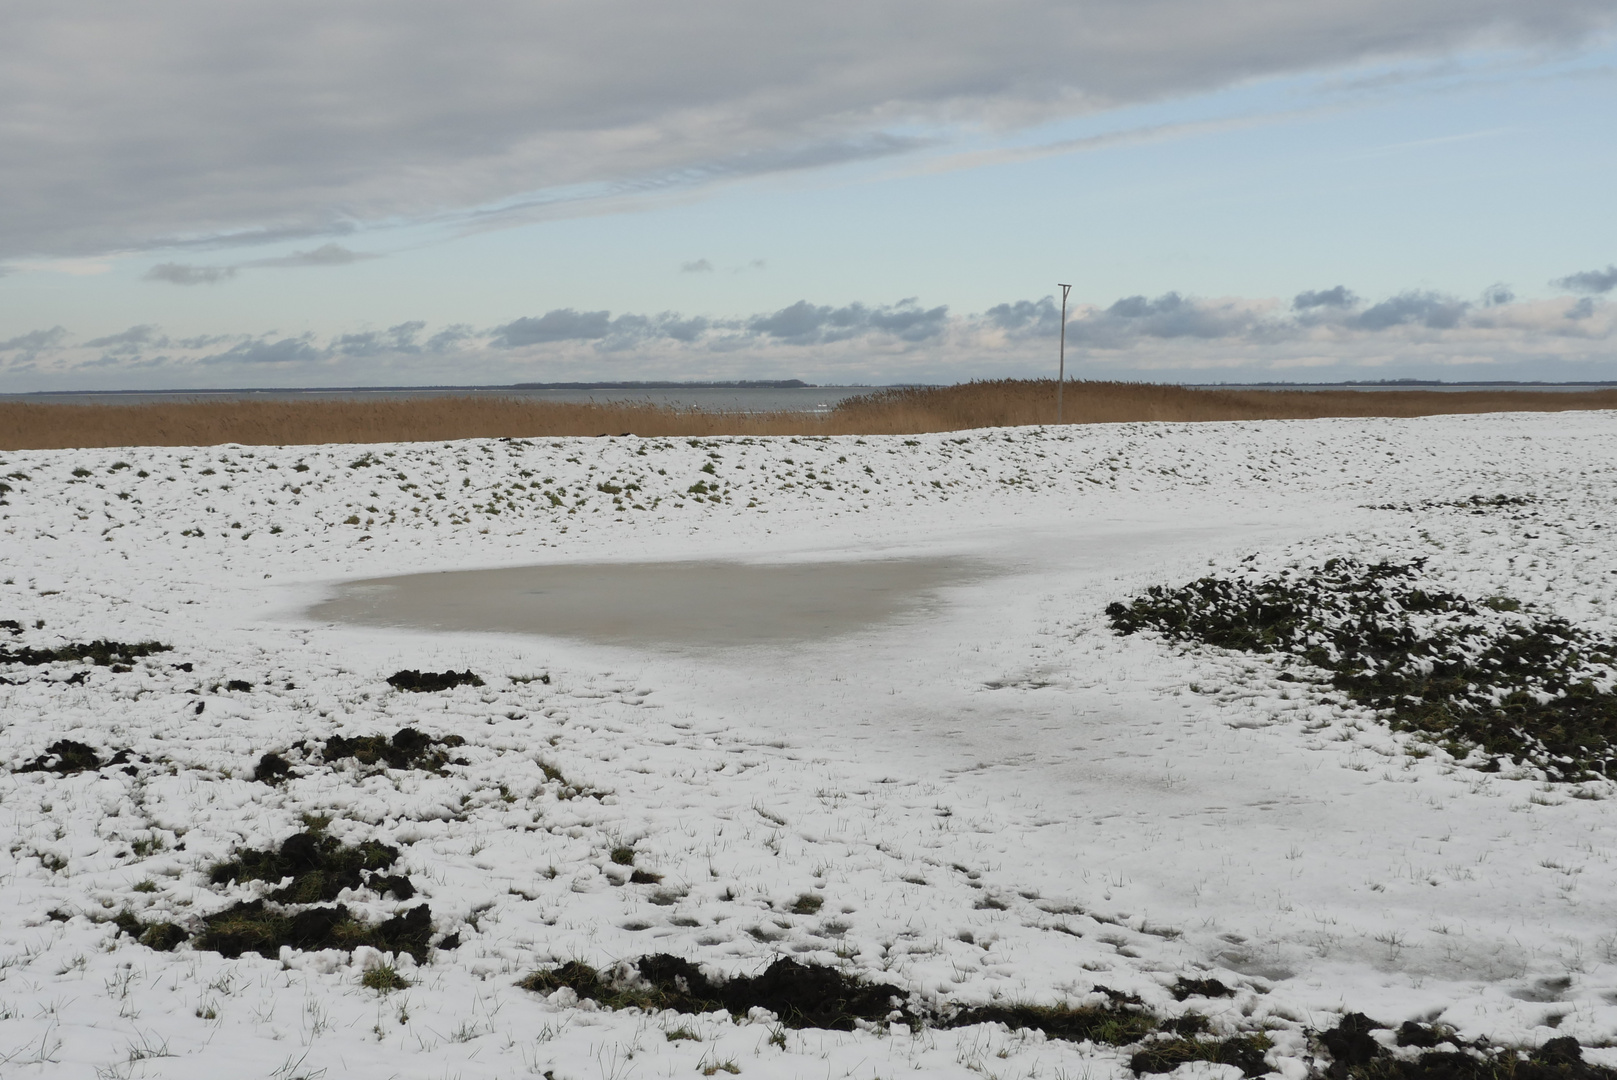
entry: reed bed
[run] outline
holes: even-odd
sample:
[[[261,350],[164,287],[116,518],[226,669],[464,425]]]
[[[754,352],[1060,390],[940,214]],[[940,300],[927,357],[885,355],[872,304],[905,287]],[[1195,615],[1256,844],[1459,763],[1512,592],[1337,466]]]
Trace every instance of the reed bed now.
[[[281,445],[459,440],[479,437],[799,435],[901,434],[1054,423],[1054,380],[994,380],[943,387],[888,389],[848,399],[826,413],[708,411],[635,402],[555,403],[512,397],[452,396],[373,400],[271,401],[190,401],[131,405],[0,403],[0,450],[128,446]],[[1463,392],[1397,391],[1194,389],[1167,384],[1070,381],[1064,388],[1064,423],[1075,424],[1152,421],[1193,422],[1341,417],[1402,417],[1483,412],[1617,409],[1617,390],[1546,392],[1501,389]]]

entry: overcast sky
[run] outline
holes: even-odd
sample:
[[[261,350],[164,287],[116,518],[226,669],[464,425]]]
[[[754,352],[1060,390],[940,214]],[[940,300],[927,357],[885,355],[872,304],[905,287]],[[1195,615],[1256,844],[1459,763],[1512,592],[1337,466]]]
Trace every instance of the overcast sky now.
[[[13,0],[0,7],[0,390],[799,377],[818,382],[936,381],[1049,373],[1059,327],[1056,282],[1072,283],[1068,364],[1078,376],[1188,381],[1329,380],[1348,378],[1617,379],[1617,242],[1611,185],[1617,173],[1617,0],[825,0],[809,6],[720,0],[484,0],[480,3]]]

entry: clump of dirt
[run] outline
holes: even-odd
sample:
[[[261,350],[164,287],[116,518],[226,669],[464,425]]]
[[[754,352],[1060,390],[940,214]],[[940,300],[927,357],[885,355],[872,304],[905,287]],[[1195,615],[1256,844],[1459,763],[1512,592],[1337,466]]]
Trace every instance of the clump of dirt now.
[[[1013,1004],[980,1006],[961,1010],[942,1025],[951,1028],[987,1023],[1000,1023],[1013,1030],[1032,1029],[1042,1031],[1048,1037],[1075,1042],[1091,1041],[1119,1046],[1137,1042],[1157,1029],[1159,1020],[1130,995],[1110,994],[1107,1003],[1086,1006]]]
[[[1329,1074],[1335,1077],[1346,1077],[1352,1069],[1364,1067],[1385,1054],[1385,1048],[1370,1034],[1374,1029],[1386,1027],[1373,1021],[1364,1014],[1355,1012],[1344,1015],[1335,1028],[1322,1032],[1319,1037],[1320,1043],[1331,1056],[1334,1062]]]
[[[404,900],[415,893],[407,878],[381,875],[399,858],[399,849],[371,840],[351,847],[318,831],[304,831],[289,837],[276,848],[260,850],[248,849],[237,852],[233,858],[212,867],[208,875],[212,884],[255,881],[278,882],[290,878],[290,882],[269,894],[270,899],[280,902],[305,904],[336,899],[343,889],[371,888],[378,892],[389,892]]]
[[[413,769],[440,772],[447,763],[465,764],[460,761],[451,761],[446,751],[466,745],[462,737],[454,735],[439,739],[428,736],[414,728],[406,727],[398,731],[390,738],[384,735],[364,736],[349,738],[334,736],[326,741],[321,756],[328,763],[351,757],[365,765],[383,764],[393,769]]]
[[[168,952],[187,939],[188,935],[181,927],[167,921],[148,924],[142,923],[132,912],[124,911],[110,920],[124,933],[135,939],[141,944],[157,951]]]
[[[1412,1046],[1425,1049],[1435,1047],[1448,1040],[1450,1033],[1437,1029],[1430,1025],[1410,1020],[1404,1022],[1398,1030],[1396,1037],[1396,1044],[1401,1047]]]
[[[430,908],[423,903],[379,924],[367,924],[355,919],[344,905],[310,907],[294,913],[278,910],[258,900],[237,904],[204,920],[204,928],[193,940],[193,946],[235,958],[249,951],[274,960],[283,945],[299,950],[341,949],[348,952],[364,944],[385,951],[410,953],[419,962],[426,961],[432,929]]]
[[[479,687],[484,685],[484,681],[471,671],[424,672],[412,669],[405,669],[397,672],[388,678],[387,682],[396,689],[412,692],[432,692],[445,690],[462,685]]]
[[[158,653],[173,651],[171,646],[154,641],[127,643],[100,639],[87,643],[69,644],[54,648],[42,649],[27,647],[15,650],[0,647],[0,664],[13,663],[35,666],[53,663],[89,660],[98,666],[128,667],[137,659]]]
[[[1531,496],[1515,496],[1500,494],[1492,496],[1473,495],[1467,498],[1457,500],[1425,501],[1418,504],[1380,504],[1363,507],[1367,509],[1390,510],[1408,512],[1425,511],[1441,509],[1462,510],[1475,515],[1481,515],[1498,510],[1528,506],[1535,501]],[[1510,515],[1518,519],[1523,515]]]
[[[1184,1001],[1193,996],[1213,998],[1234,996],[1235,990],[1216,979],[1188,979],[1180,976],[1171,991],[1176,1001]]]
[[[774,961],[760,976],[738,976],[716,984],[689,961],[667,954],[656,954],[606,973],[576,961],[528,976],[518,985],[532,991],[549,992],[566,987],[609,1008],[669,1009],[696,1014],[722,1008],[740,1017],[756,1006],[774,1012],[786,1027],[852,1031],[856,1020],[882,1022],[897,1014],[908,1020],[917,1020],[903,1004],[907,994],[892,984],[865,981],[832,968],[807,965],[785,958]]]
[[[135,775],[138,771],[132,763],[132,756],[129,750],[120,750],[104,761],[90,746],[74,740],[62,739],[48,746],[43,754],[14,771],[21,773],[49,772],[64,776],[116,766],[122,766],[125,773]],[[141,756],[140,761],[146,762],[150,760]]]
[[[697,1013],[723,1009],[739,1017],[758,1006],[775,1013],[786,1027],[852,1030],[856,1021],[881,1022],[897,1019],[915,1028],[928,1019],[949,1028],[996,1022],[1016,1030],[1037,1029],[1054,1038],[1122,1045],[1134,1044],[1160,1028],[1190,1034],[1206,1029],[1205,1019],[1196,1015],[1164,1026],[1136,997],[1107,991],[1110,1001],[1090,1006],[989,1005],[963,1009],[945,1017],[922,1017],[907,1004],[908,993],[893,984],[865,980],[831,967],[806,965],[790,959],[778,959],[761,974],[715,981],[686,959],[659,953],[603,971],[577,961],[533,973],[518,984],[527,990],[548,993],[565,987],[608,1008],[636,1008]]]
[[[1617,646],[1560,618],[1535,614],[1507,596],[1474,601],[1421,581],[1423,562],[1370,564],[1334,558],[1315,570],[1286,570],[1274,578],[1204,578],[1177,589],[1153,587],[1140,597],[1105,609],[1115,631],[1123,635],[1151,629],[1169,638],[1249,652],[1291,654],[1329,672],[1331,685],[1361,705],[1382,712],[1394,729],[1419,733],[1462,759],[1478,747],[1496,763],[1503,756],[1541,768],[1552,780],[1573,782],[1609,775],[1617,762]]]
[[[1139,1075],[1171,1072],[1182,1064],[1201,1061],[1236,1066],[1247,1078],[1261,1077],[1272,1070],[1265,1060],[1265,1054],[1274,1045],[1269,1038],[1261,1034],[1245,1034],[1220,1039],[1176,1037],[1148,1042],[1130,1058],[1130,1068]]]
[[[101,769],[102,763],[94,749],[83,743],[72,740],[62,739],[50,745],[43,754],[15,771],[22,772],[52,772],[62,776]]]
[[[290,774],[291,764],[280,753],[268,752],[261,756],[255,768],[254,777],[255,781],[273,785],[283,782]]]
[[[1369,1033],[1385,1026],[1357,1012],[1345,1015],[1336,1028],[1319,1033],[1318,1042],[1332,1059],[1324,1074],[1331,1080],[1617,1080],[1617,1070],[1584,1062],[1580,1044],[1572,1037],[1556,1037],[1530,1053],[1483,1043],[1461,1044],[1427,1025],[1406,1021],[1398,1031],[1397,1046],[1422,1048],[1450,1043],[1454,1050],[1431,1049],[1414,1056],[1397,1056]]]

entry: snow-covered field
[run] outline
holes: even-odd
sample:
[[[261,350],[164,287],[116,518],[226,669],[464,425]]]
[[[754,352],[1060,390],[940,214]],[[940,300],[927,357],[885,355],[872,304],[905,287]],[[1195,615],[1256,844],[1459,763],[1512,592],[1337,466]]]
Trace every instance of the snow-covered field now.
[[[906,438],[488,441],[370,446],[87,450],[0,453],[0,620],[0,648],[156,639],[173,647],[120,671],[83,662],[4,667],[0,698],[0,1074],[7,1076],[649,1077],[738,1072],[747,1077],[1130,1077],[1127,1051],[996,1026],[784,1030],[771,1018],[614,1012],[516,987],[525,974],[572,959],[600,966],[670,952],[724,975],[755,974],[780,955],[892,982],[933,1013],[993,1001],[1082,1003],[1132,993],[1160,1014],[1205,1013],[1216,1031],[1268,1030],[1273,1068],[1293,1080],[1308,1070],[1311,1036],[1347,1010],[1451,1024],[1461,1036],[1532,1047],[1558,1035],[1617,1044],[1617,870],[1611,784],[1549,784],[1526,769],[1484,774],[1411,742],[1340,699],[1278,677],[1278,661],[1112,634],[1102,609],[1145,588],[1252,565],[1314,565],[1334,555],[1427,560],[1429,577],[1471,597],[1505,596],[1617,636],[1617,414],[1592,413],[987,431]],[[819,640],[732,648],[656,640],[638,644],[320,624],[305,613],[341,582],[409,572],[554,563],[711,559],[771,562],[957,556],[980,568],[899,619]],[[225,958],[188,944],[160,953],[118,932],[116,914],[197,930],[203,919],[274,884],[210,883],[209,868],[239,849],[273,847],[314,816],[342,841],[396,844],[413,900],[354,889],[342,902],[370,922],[427,902],[439,947],[424,964],[392,958],[412,986],[384,993],[360,981],[387,957],[371,949]],[[406,728],[466,740],[442,773],[322,762],[319,743]],[[132,762],[66,776],[20,769],[62,738]],[[385,679],[401,669],[476,671],[484,686],[403,694]],[[1180,977],[1221,979],[1234,997],[1173,999]],[[268,751],[293,766],[280,785],[253,779]],[[1471,496],[1529,496],[1526,505],[1457,508]]]

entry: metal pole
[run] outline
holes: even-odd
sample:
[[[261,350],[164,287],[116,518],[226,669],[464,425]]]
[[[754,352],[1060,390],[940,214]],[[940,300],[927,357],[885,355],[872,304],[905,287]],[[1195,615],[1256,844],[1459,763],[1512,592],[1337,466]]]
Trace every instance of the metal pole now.
[[[1068,295],[1072,286],[1068,284],[1058,284],[1062,291],[1061,323],[1060,330],[1060,347],[1056,404],[1056,422],[1059,426],[1062,422],[1062,397],[1064,382],[1064,354],[1066,315]]]

